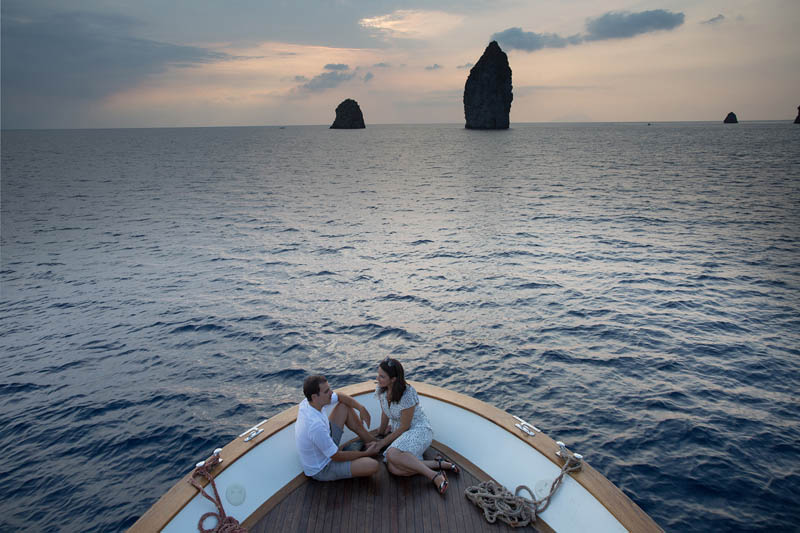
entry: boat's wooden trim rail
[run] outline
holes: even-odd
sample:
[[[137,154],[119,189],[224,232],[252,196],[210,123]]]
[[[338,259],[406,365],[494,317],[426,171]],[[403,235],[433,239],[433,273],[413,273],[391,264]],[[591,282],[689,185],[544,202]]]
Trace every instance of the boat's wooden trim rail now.
[[[535,437],[528,436],[515,427],[517,420],[511,415],[480,400],[439,387],[418,382],[411,382],[420,395],[451,404],[481,417],[504,429],[538,451],[560,468],[560,463],[555,454],[558,448],[554,441],[542,433],[537,433]],[[601,503],[629,531],[639,532],[662,531],[654,521],[613,484],[588,464],[584,464],[583,470],[570,475]],[[188,482],[190,473],[185,476],[157,501],[129,530],[134,533],[160,531],[199,493]],[[215,478],[258,445],[296,421],[297,405],[282,412],[266,421],[261,427],[264,431],[249,442],[244,442],[244,437],[236,438],[222,449],[220,456],[224,461],[214,471]],[[374,382],[364,382],[337,389],[352,397],[372,393],[375,387]],[[263,503],[260,510],[275,504],[281,497],[282,490]],[[289,484],[302,483],[302,473]]]

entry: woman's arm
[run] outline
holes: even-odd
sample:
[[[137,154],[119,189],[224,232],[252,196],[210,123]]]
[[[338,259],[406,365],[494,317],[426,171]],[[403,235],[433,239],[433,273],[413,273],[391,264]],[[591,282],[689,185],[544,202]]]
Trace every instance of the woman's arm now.
[[[377,431],[377,435],[384,435],[388,427],[389,418],[388,417],[382,410],[381,412],[381,422],[379,427]]]
[[[410,428],[411,423],[416,406],[415,405],[408,408],[401,410],[400,424],[395,430],[380,441],[380,447],[383,448],[388,446]]]

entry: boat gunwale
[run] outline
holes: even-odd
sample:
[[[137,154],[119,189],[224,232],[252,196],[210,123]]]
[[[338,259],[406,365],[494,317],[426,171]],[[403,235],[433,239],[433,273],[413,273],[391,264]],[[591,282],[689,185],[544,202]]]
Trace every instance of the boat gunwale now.
[[[408,380],[420,395],[444,402],[482,417],[510,433],[536,450],[560,468],[562,463],[555,453],[559,448],[555,441],[542,432],[536,432],[535,436],[526,435],[514,425],[519,421],[508,413],[483,401],[442,387]],[[584,461],[581,471],[568,474],[594,497],[600,503],[629,531],[663,532],[657,523],[615,485]],[[189,482],[193,472],[189,472],[176,483],[139,518],[128,531],[133,533],[148,531],[161,531],[199,493]],[[247,443],[243,438],[237,437],[223,447],[220,456],[224,461],[212,472],[216,478],[228,467],[269,438],[296,421],[298,406],[295,405],[266,420],[260,427],[264,431]],[[375,388],[374,381],[366,381],[342,387],[336,390],[351,396],[359,396],[373,392]],[[200,479],[201,486],[207,486],[208,480]]]

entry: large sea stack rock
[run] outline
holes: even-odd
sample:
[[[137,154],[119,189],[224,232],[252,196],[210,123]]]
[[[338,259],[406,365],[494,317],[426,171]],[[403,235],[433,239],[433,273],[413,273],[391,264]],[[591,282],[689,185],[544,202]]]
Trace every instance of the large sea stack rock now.
[[[800,106],[798,106],[798,114],[794,121],[794,124],[800,124]]]
[[[330,128],[333,129],[361,129],[365,128],[364,118],[361,110],[357,102],[352,99],[346,99],[338,105],[335,111],[336,115],[333,123]]]
[[[465,127],[469,129],[508,129],[511,104],[513,99],[512,88],[512,73],[507,56],[501,49],[496,41],[492,41],[487,47],[479,60],[472,68],[466,82],[463,97],[464,109],[466,122]]]
[[[737,115],[733,112],[729,112],[724,121],[725,124],[737,124],[738,122]]]

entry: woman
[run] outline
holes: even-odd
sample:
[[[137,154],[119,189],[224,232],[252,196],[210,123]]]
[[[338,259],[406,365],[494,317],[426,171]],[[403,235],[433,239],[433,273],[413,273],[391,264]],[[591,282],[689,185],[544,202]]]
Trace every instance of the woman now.
[[[434,460],[423,460],[423,453],[432,443],[433,433],[429,420],[419,404],[418,395],[414,388],[405,381],[403,368],[398,360],[387,357],[380,364],[378,369],[376,394],[379,399],[382,413],[378,436],[385,435],[379,442],[380,448],[388,447],[384,454],[389,471],[394,475],[407,476],[422,474],[431,480],[440,494],[444,494],[448,486],[448,481],[444,470],[450,470],[457,474],[460,470],[455,464],[445,461],[439,456]],[[438,473],[432,468],[439,468]]]

